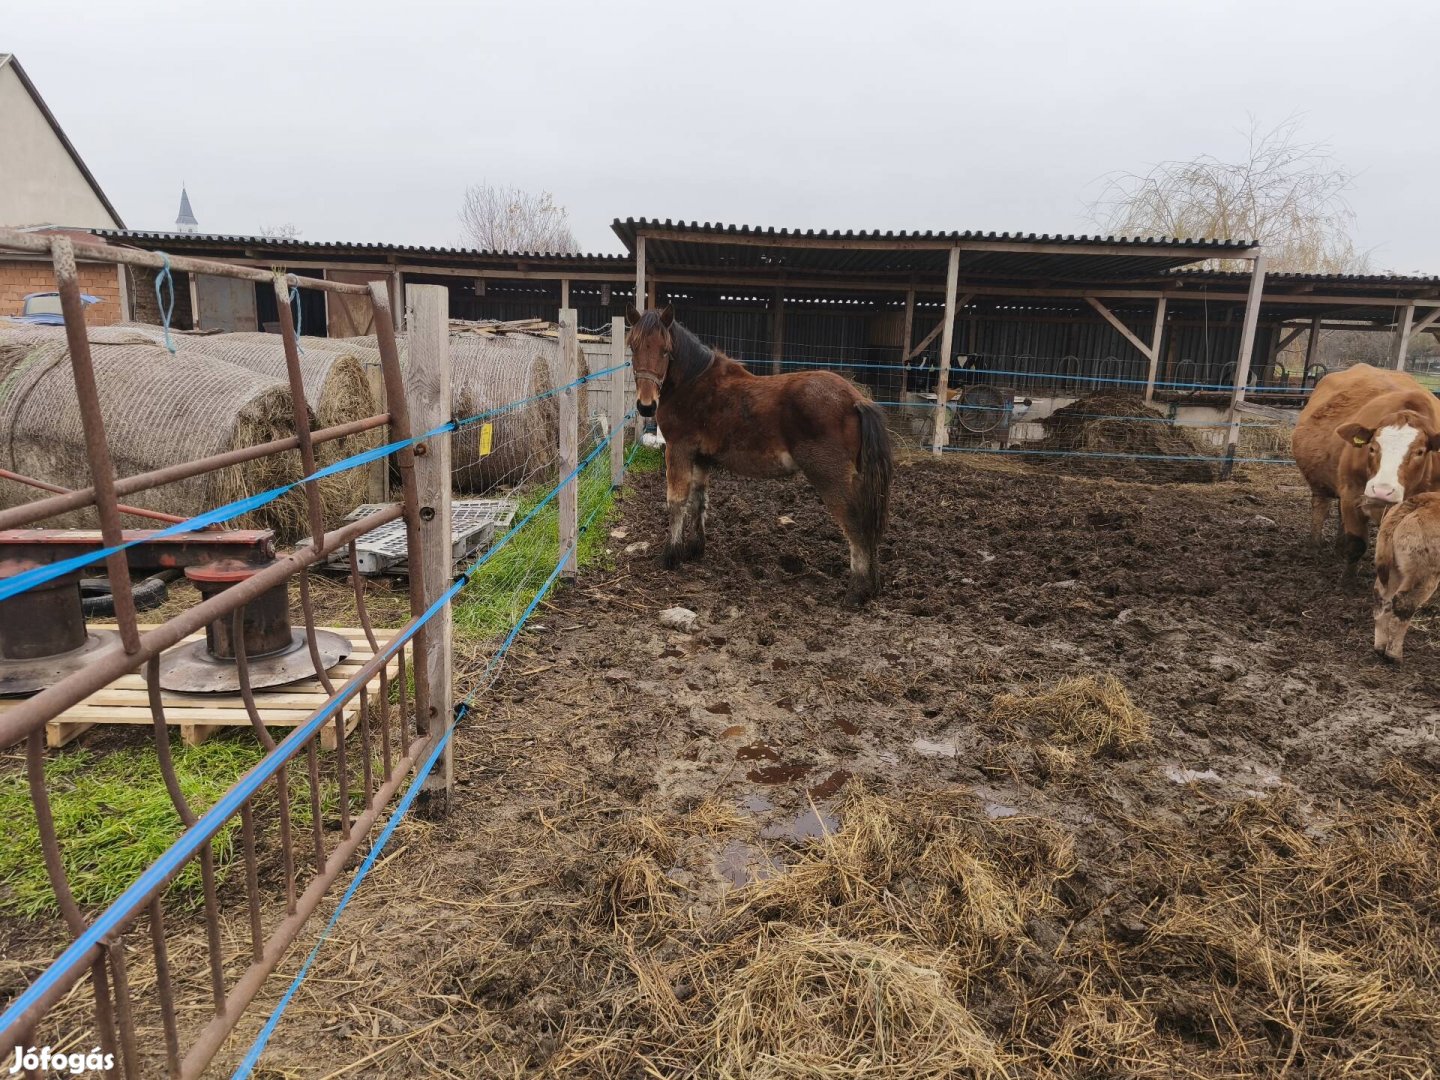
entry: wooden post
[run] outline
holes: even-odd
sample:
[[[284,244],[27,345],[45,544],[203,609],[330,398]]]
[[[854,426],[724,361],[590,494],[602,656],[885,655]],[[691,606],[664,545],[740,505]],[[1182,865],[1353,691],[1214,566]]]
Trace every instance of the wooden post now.
[[[1392,365],[1395,370],[1403,372],[1405,368],[1408,351],[1408,345],[1414,320],[1415,305],[1411,303],[1404,306],[1397,324],[1391,349]]]
[[[1167,301],[1163,295],[1157,301],[1155,318],[1151,338],[1147,382],[1144,399],[1148,403],[1153,400],[1158,371]]]
[[[611,469],[612,489],[618,488],[623,484],[625,459],[625,418],[628,411],[627,378],[628,371],[622,367],[609,375],[610,385],[609,403],[611,443]],[[624,317],[614,317],[611,326],[611,367],[619,367],[625,363],[626,346],[625,341],[626,331]]]
[[[201,323],[198,284],[198,274],[191,271],[188,275],[189,292],[192,318],[192,330],[198,330],[202,328]]]
[[[448,316],[449,292],[444,286],[414,285],[407,287],[408,356],[403,375],[412,428],[417,434],[429,431],[452,419]],[[443,434],[415,447],[415,478],[420,507],[419,538],[421,549],[423,599],[428,608],[450,587],[454,575],[451,515],[451,438]],[[417,659],[429,689],[429,713],[423,729],[433,740],[453,722],[452,687],[453,622],[451,605],[445,605],[426,625],[426,653]],[[423,790],[446,805],[453,788],[453,741],[447,745],[438,769],[427,779]]]
[[[125,264],[117,263],[116,268],[120,321],[127,322],[134,321],[133,307],[130,294],[129,281],[129,269]]]
[[[912,287],[907,291],[900,353],[901,367],[906,366],[910,357],[914,326],[915,300],[916,296],[915,291]]]
[[[658,280],[653,275],[647,280],[646,303],[646,309],[654,309],[658,306],[657,302]]]
[[[771,374],[781,374],[783,355],[784,325],[783,294],[782,287],[776,285],[773,296],[773,304],[771,316]]]
[[[940,352],[932,444],[933,454],[940,455],[948,442],[949,431],[947,403],[948,379],[953,350],[960,249],[950,248],[947,274],[945,314],[942,331],[942,343]]]
[[[397,333],[405,329],[405,322],[406,306],[404,302],[405,298],[405,288],[403,280],[403,273],[398,269],[392,272],[389,287],[392,302],[391,306],[392,310],[397,313],[397,324],[395,328]],[[448,327],[448,306],[447,308],[447,329]]]
[[[1238,443],[1240,418],[1240,407],[1243,402],[1250,369],[1256,329],[1262,297],[1265,272],[1265,257],[1257,254],[1252,261],[1252,275],[1247,296],[1239,352],[1229,412],[1224,462],[1220,478],[1226,479],[1230,476]]]
[[[560,308],[563,309],[570,307],[570,282],[568,278],[562,278],[560,281]]]
[[[575,547],[578,539],[578,490],[580,479],[578,475],[562,485],[557,498],[560,553],[565,568],[561,571],[562,578],[573,579],[577,571]],[[558,479],[563,482],[578,466],[578,389],[571,386],[560,394]],[[580,376],[580,354],[575,310],[565,307],[559,314],[559,334],[562,364],[562,385],[573,383]]]
[[[639,235],[636,240],[635,261],[636,271],[634,305],[637,309],[643,312],[646,308],[646,239],[644,235]]]
[[[1314,316],[1311,320],[1305,355],[1304,368],[1301,373],[1301,386],[1303,387],[1305,379],[1310,369],[1314,365],[1319,343],[1322,320],[1322,316]]]

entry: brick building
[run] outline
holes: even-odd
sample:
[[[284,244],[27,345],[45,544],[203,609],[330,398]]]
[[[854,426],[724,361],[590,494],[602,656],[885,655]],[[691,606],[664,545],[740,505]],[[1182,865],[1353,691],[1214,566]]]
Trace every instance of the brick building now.
[[[0,226],[48,231],[58,228],[71,233],[77,242],[96,242],[87,230],[124,227],[121,219],[14,55],[0,53],[0,146],[4,147],[4,161],[0,168]],[[20,315],[27,294],[54,290],[49,260],[9,255],[0,260],[0,316]],[[99,325],[122,320],[127,282],[116,266],[81,262],[80,279],[82,290],[101,299],[87,310],[87,322]]]

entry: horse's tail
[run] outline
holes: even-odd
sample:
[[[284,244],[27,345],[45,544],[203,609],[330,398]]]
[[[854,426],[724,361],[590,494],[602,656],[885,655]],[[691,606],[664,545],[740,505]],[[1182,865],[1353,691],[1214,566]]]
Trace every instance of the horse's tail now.
[[[860,423],[860,439],[856,462],[859,477],[853,509],[862,540],[870,555],[871,586],[878,587],[878,547],[888,522],[890,494],[893,472],[893,453],[890,435],[881,408],[871,401],[856,402]]]

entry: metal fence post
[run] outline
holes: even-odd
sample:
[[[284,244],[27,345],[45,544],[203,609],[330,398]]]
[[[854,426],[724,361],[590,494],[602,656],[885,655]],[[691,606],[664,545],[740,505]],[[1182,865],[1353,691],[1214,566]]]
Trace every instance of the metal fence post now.
[[[625,341],[626,333],[624,317],[614,317],[611,323],[611,356],[609,366],[620,368],[610,374],[609,415],[609,429],[611,433],[611,474],[612,488],[618,488],[623,484],[625,467],[625,419],[627,411],[627,370],[623,368],[626,350]]]
[[[408,328],[408,360],[404,372],[405,391],[410,410],[412,430],[420,435],[447,423],[451,417],[451,368],[449,352],[448,291],[444,286],[412,285],[406,289],[406,324]],[[452,439],[447,433],[416,445],[415,478],[419,502],[419,536],[424,603],[428,609],[452,583],[453,565],[451,513]],[[417,658],[417,676],[424,678],[430,690],[427,715],[418,718],[418,730],[434,739],[452,722],[452,660],[453,622],[451,606],[446,605],[428,622],[424,655]],[[429,799],[447,801],[453,786],[453,742],[447,745],[438,768],[425,782]]]
[[[568,387],[560,395],[558,447],[559,451],[558,474],[562,482],[574,471],[578,463],[578,388],[572,385],[580,376],[580,358],[576,310],[566,307],[559,312],[559,340],[561,351],[562,385]],[[557,498],[560,556],[563,563],[562,577],[573,578],[577,571],[576,547],[578,536],[578,490],[581,479],[577,476],[561,487]]]

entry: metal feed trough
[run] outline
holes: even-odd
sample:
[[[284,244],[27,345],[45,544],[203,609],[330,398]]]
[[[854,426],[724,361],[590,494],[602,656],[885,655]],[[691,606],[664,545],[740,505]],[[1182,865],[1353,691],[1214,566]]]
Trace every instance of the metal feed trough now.
[[[452,528],[452,562],[459,563],[491,544],[497,530],[507,528],[513,520],[518,508],[517,500],[500,498],[453,500],[451,504]],[[361,575],[371,576],[385,573],[408,574],[409,568],[404,520],[396,519],[373,530],[355,541],[356,562]],[[364,504],[349,512],[344,521],[354,522],[389,508],[389,504]],[[331,554],[326,565],[339,569],[348,569],[349,563],[348,552],[342,549]],[[299,541],[298,547],[309,546],[309,537]]]

